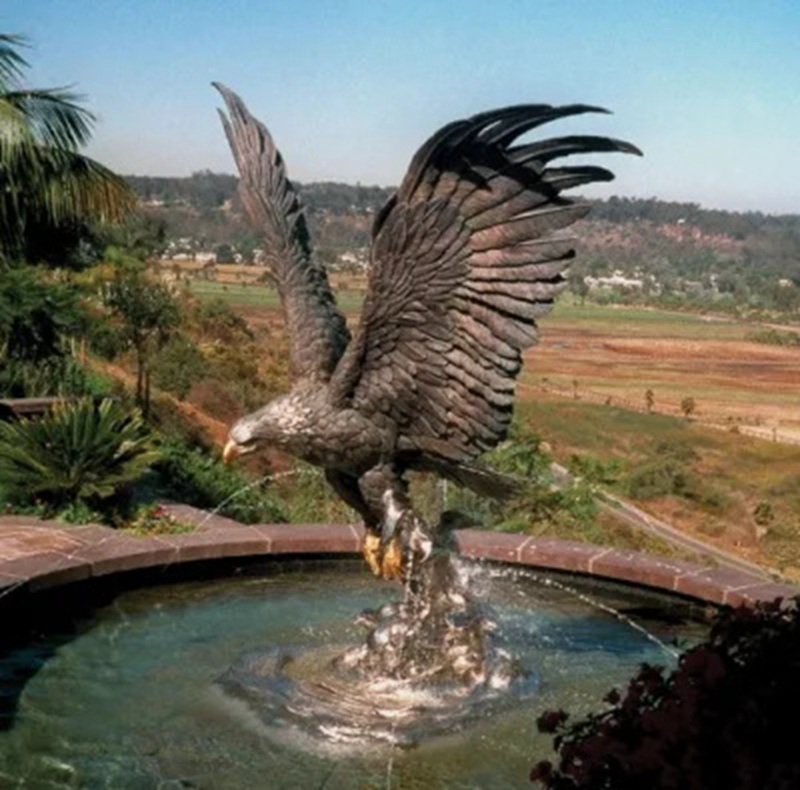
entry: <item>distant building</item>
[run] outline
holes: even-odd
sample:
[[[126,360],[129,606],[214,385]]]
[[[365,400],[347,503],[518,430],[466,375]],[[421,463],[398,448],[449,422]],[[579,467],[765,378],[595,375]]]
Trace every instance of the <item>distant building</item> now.
[[[625,276],[621,272],[615,271],[613,275],[601,277],[585,276],[584,281],[590,290],[618,288],[634,290],[639,290],[643,288],[645,282],[640,278],[634,278]]]

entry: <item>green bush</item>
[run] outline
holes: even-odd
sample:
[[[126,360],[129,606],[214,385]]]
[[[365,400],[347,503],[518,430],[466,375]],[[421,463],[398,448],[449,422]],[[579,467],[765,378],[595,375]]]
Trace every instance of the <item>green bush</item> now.
[[[627,493],[634,499],[643,500],[666,496],[677,496],[711,510],[719,510],[729,505],[729,499],[726,495],[705,483],[688,465],[699,457],[690,446],[681,443],[661,442],[656,445],[653,458],[638,467],[627,479]]]
[[[234,311],[230,305],[219,297],[208,302],[200,303],[193,312],[193,318],[197,327],[206,339],[224,344],[241,344],[254,340],[254,335],[246,321]]]
[[[286,520],[280,506],[264,490],[265,482],[254,483],[236,468],[228,466],[200,449],[174,439],[167,439],[161,445],[161,456],[156,466],[161,478],[165,493],[179,501],[205,509],[215,509],[221,505],[220,514],[245,523],[282,522]]]
[[[509,433],[509,441],[503,443],[484,457],[486,465],[503,474],[516,478],[521,486],[513,498],[504,502],[491,500],[455,486],[448,487],[447,509],[458,511],[474,522],[488,528],[511,532],[541,533],[557,527],[558,533],[581,534],[596,520],[597,506],[591,485],[583,481],[559,488],[555,487],[550,458],[542,449],[539,437],[515,423]]]
[[[160,388],[175,395],[181,400],[185,399],[194,383],[203,378],[207,371],[208,366],[203,355],[197,347],[189,338],[182,334],[175,334],[158,353],[152,363],[153,382]]]
[[[0,369],[0,396],[11,398],[62,397],[77,397],[91,395],[103,395],[108,393],[109,385],[106,380],[83,367],[77,360],[69,356],[54,356],[41,360],[24,360],[16,359],[6,360]]]
[[[193,446],[210,450],[213,444],[206,430],[198,423],[194,421],[182,411],[179,405],[172,399],[167,396],[157,395],[152,402],[148,422],[158,434],[167,439],[188,443]]]
[[[569,469],[572,474],[583,479],[588,483],[596,485],[612,485],[618,481],[621,473],[621,463],[615,459],[604,461],[593,456],[573,454],[570,459]]]
[[[107,398],[97,404],[87,398],[60,406],[38,420],[0,423],[0,484],[9,502],[25,506],[40,503],[53,512],[78,505],[108,513],[113,509],[113,499],[122,488],[140,477],[156,458],[140,415]]]
[[[627,483],[628,494],[635,499],[642,500],[671,495],[681,495],[686,489],[688,485],[687,473],[683,465],[674,459],[666,458],[660,458],[644,464],[631,474]]]
[[[80,294],[76,288],[66,285],[47,281],[45,273],[32,267],[20,267],[5,271],[0,279],[0,358],[4,357],[10,360],[22,360],[39,361],[64,354],[64,338],[82,335],[88,320],[88,315],[80,300]]]

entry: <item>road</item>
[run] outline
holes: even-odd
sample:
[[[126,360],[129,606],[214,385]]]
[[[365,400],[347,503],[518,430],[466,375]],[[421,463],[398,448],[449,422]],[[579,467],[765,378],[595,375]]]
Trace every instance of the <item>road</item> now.
[[[769,581],[782,578],[778,572],[769,570],[717,547],[706,543],[645,512],[626,501],[599,488],[596,492],[599,507],[605,512],[633,527],[658,537],[679,548],[712,558],[719,566],[731,568],[759,576]],[[561,487],[571,482],[574,478],[567,469],[559,464],[551,463],[551,469],[555,478],[555,485]]]

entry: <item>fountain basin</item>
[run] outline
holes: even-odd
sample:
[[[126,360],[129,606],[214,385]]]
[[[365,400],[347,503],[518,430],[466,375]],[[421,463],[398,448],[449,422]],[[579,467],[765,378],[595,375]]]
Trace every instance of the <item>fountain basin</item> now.
[[[100,527],[66,528],[55,524],[0,521],[0,569],[0,602],[5,642],[0,669],[0,784],[65,787],[355,787],[515,787],[523,784],[532,763],[548,755],[550,740],[536,732],[535,719],[543,710],[562,706],[578,714],[597,708],[608,689],[628,679],[642,661],[669,665],[675,657],[658,642],[702,639],[705,603],[732,603],[795,593],[794,589],[732,572],[578,544],[513,535],[464,531],[458,536],[462,555],[478,559],[475,582],[497,612],[502,643],[524,664],[526,680],[510,695],[450,719],[445,729],[424,726],[409,739],[373,738],[370,719],[360,726],[358,708],[370,699],[359,692],[351,729],[324,725],[312,704],[309,715],[286,715],[266,695],[247,693],[254,674],[280,690],[282,682],[318,680],[322,659],[353,643],[355,614],[400,595],[396,587],[374,581],[356,562],[341,559],[357,552],[361,534],[353,527],[278,525],[248,527],[184,508],[180,517],[204,523],[196,533],[145,539],[132,538]],[[334,699],[352,702],[352,689],[333,688]],[[287,676],[282,656],[288,654],[294,663]],[[12,623],[20,626],[21,640],[14,641]],[[400,705],[403,715],[420,700]]]
[[[41,620],[23,643],[8,646],[0,662],[0,685],[5,690],[4,725],[0,732],[0,784],[24,781],[24,786],[145,788],[152,787],[240,788],[355,787],[386,786],[388,774],[394,787],[455,787],[500,788],[521,786],[533,761],[549,754],[549,738],[536,732],[535,718],[546,709],[562,706],[578,713],[595,710],[610,687],[625,681],[642,661],[668,665],[675,659],[666,647],[675,637],[690,643],[704,636],[705,626],[692,618],[698,610],[685,602],[613,584],[589,582],[559,574],[543,577],[529,570],[477,564],[473,588],[494,607],[500,641],[526,668],[525,680],[504,694],[468,708],[468,700],[454,700],[445,728],[431,726],[430,716],[409,728],[402,720],[397,732],[415,737],[390,739],[396,717],[413,717],[440,701],[404,695],[403,688],[383,689],[394,700],[389,712],[374,689],[338,688],[328,680],[327,660],[359,638],[353,615],[399,596],[396,584],[375,582],[356,561],[288,561],[239,566],[239,574],[153,585],[152,574],[105,580],[41,594]],[[320,682],[330,692],[321,702],[339,709],[325,719],[313,685]],[[312,693],[298,696],[285,686],[291,680],[311,683]],[[286,669],[279,653],[295,656]]]

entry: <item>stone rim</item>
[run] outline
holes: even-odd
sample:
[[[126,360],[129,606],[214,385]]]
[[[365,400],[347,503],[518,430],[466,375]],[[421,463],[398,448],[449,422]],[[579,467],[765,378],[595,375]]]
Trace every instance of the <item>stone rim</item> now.
[[[295,524],[269,524],[247,525],[185,505],[165,505],[166,510],[179,520],[197,526],[195,532],[153,537],[138,537],[98,525],[75,526],[23,516],[0,516],[0,600],[20,590],[35,592],[74,582],[139,570],[171,567],[199,561],[239,558],[358,555],[363,531],[357,525]],[[709,604],[734,606],[797,596],[800,589],[740,570],[701,565],[653,555],[551,538],[468,529],[457,532],[457,546],[463,557],[579,575],[630,584]]]

